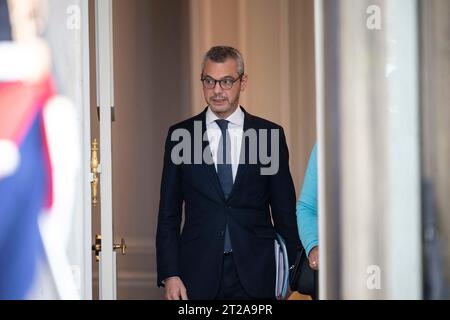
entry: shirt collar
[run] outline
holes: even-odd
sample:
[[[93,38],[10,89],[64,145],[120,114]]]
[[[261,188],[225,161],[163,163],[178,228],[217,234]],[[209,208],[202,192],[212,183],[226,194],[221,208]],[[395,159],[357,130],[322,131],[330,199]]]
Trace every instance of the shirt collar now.
[[[232,124],[240,126],[243,126],[244,122],[245,115],[244,114],[241,107],[239,106],[229,117],[224,120],[227,120]],[[208,125],[219,119],[212,111],[210,107],[208,107],[206,114],[206,124]]]

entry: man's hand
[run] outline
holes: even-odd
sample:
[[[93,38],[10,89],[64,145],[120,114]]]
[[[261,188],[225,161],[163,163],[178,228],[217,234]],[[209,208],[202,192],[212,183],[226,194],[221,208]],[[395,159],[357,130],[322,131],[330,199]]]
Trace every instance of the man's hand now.
[[[308,258],[310,267],[314,270],[318,270],[319,266],[319,260],[318,262],[319,255],[318,250],[318,246],[316,246],[310,251],[309,256]]]
[[[168,300],[188,300],[187,293],[187,291],[181,279],[177,276],[176,277],[172,277],[168,278],[164,281],[165,287],[165,299]]]

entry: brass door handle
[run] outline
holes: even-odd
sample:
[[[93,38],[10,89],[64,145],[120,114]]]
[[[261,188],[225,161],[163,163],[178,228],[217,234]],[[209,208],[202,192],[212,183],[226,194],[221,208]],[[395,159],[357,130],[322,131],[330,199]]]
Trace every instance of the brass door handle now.
[[[96,235],[95,238],[95,242],[92,246],[92,251],[94,251],[95,252],[96,260],[98,263],[100,259],[99,253],[100,255],[101,249],[101,235]]]
[[[122,255],[125,255],[126,253],[126,246],[125,239],[123,238],[121,238],[121,243],[119,244],[114,244],[113,248],[114,250],[118,250],[121,249]]]
[[[91,187],[91,191],[92,205],[95,207],[98,203],[98,190],[99,176],[100,172],[99,170],[98,151],[99,151],[98,147],[98,143],[96,139],[92,142],[91,155],[91,170],[92,176]]]
[[[100,254],[102,246],[101,243],[101,235],[96,235],[95,238],[95,242],[92,246],[92,251],[96,252],[95,253],[97,263],[100,259],[99,253]],[[113,247],[114,250],[118,250],[121,249],[122,255],[125,255],[126,253],[126,246],[125,239],[123,238],[121,238],[121,243],[119,244],[114,244]]]

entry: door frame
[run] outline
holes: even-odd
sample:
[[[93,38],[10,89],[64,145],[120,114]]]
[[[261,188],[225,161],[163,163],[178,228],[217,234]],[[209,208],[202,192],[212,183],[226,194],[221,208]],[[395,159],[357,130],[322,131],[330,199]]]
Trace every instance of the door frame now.
[[[90,100],[90,58],[89,15],[89,0],[81,0],[80,7],[81,16],[82,70],[82,85],[83,95],[82,118],[82,151],[83,155],[82,168],[83,193],[82,198],[83,225],[82,230],[82,258],[83,264],[81,273],[82,277],[83,289],[81,293],[82,300],[92,300],[92,256],[91,252],[92,238],[92,217],[91,186],[92,176],[90,167],[91,155],[91,126],[90,109],[91,105]]]
[[[113,40],[112,11],[112,0],[96,0],[95,5],[96,51],[97,99],[97,106],[99,110],[100,117],[99,121],[100,135],[100,142],[99,146],[100,154],[100,191],[101,235],[102,246],[100,256],[99,289],[100,291],[99,296],[101,300],[114,300],[117,296],[116,292],[117,287],[116,268],[116,258],[113,248],[113,219],[112,196],[112,139],[111,130],[112,112],[114,104]]]
[[[111,116],[114,97],[113,88],[112,27],[112,0],[96,0],[95,4],[96,52],[97,96],[96,106],[91,106],[90,68],[89,5],[89,0],[81,0],[80,5],[82,31],[81,32],[82,41],[83,103],[82,113],[83,161],[82,167],[83,173],[83,226],[82,235],[83,249],[82,258],[83,264],[81,273],[83,285],[82,299],[92,300],[93,296],[92,259],[93,259],[92,250],[93,239],[92,234],[92,213],[91,184],[93,177],[91,170],[91,146],[92,142],[91,131],[91,107],[99,108],[101,122],[100,122],[100,163],[99,167],[100,177],[100,195],[102,250],[100,254],[99,279],[100,299],[111,300],[116,299],[116,256],[113,250],[112,191],[112,164],[111,141]]]

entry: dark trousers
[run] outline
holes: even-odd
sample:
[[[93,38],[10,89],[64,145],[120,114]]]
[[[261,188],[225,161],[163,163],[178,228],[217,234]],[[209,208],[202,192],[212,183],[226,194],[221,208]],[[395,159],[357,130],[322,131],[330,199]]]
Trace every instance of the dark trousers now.
[[[251,298],[246,292],[243,287],[238,276],[233,257],[233,253],[224,254],[223,268],[222,273],[221,282],[218,293],[216,297],[217,300],[250,300]]]

